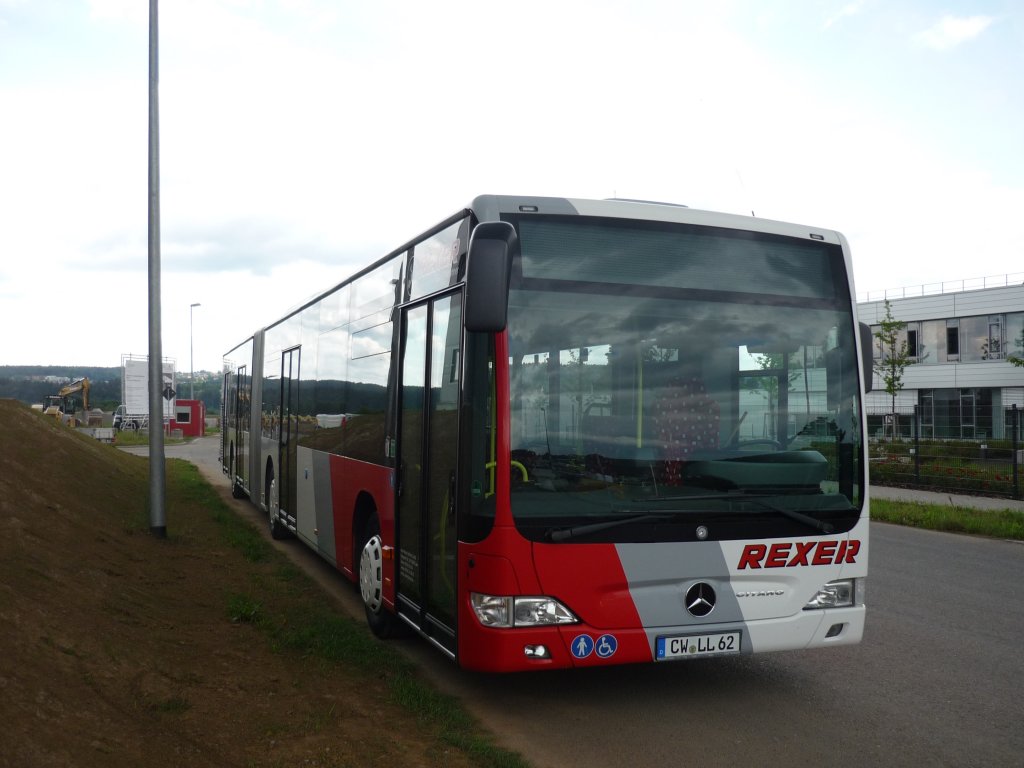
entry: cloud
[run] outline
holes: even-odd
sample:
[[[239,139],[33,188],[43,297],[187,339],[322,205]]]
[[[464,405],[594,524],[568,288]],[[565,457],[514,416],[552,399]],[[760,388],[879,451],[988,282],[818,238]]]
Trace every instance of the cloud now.
[[[829,28],[838,23],[844,18],[854,16],[860,13],[865,8],[865,0],[856,0],[843,6],[840,10],[825,21],[824,28]]]
[[[90,17],[95,20],[102,21],[117,21],[144,22],[148,24],[149,16],[148,4],[126,0],[89,0],[88,4]]]
[[[993,17],[985,16],[957,17],[945,14],[937,23],[930,28],[915,35],[914,40],[936,51],[946,51],[977,37],[994,22]]]

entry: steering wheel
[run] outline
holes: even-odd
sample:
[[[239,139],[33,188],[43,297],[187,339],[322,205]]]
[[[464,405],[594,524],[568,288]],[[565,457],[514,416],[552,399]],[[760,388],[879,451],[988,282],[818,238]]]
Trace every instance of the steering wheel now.
[[[777,451],[782,451],[786,448],[778,441],[771,438],[756,438],[754,439],[739,441],[737,445],[739,450],[744,450],[749,447],[754,446],[765,446]]]

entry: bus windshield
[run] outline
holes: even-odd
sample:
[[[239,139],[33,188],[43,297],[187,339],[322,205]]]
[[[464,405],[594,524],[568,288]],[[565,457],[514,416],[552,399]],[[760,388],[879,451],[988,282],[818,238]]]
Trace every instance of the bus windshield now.
[[[512,470],[511,507],[519,532],[535,541],[627,541],[749,538],[848,531],[858,520],[864,468],[856,465],[862,438],[856,340],[848,277],[841,245],[764,233],[661,222],[580,217],[524,216],[515,218],[523,254],[514,268],[508,319]]]

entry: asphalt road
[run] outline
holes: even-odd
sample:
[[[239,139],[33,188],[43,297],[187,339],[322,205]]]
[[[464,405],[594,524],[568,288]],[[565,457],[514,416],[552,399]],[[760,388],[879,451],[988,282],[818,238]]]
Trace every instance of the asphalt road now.
[[[871,531],[868,618],[864,641],[856,647],[526,675],[496,676],[462,672],[416,637],[392,642],[415,659],[441,689],[455,695],[509,747],[522,753],[538,768],[629,766],[827,765],[832,766],[1024,766],[1024,589],[1024,544],[914,530],[874,522]],[[355,589],[311,553],[292,541],[282,548],[350,612],[363,616]],[[216,437],[181,446],[168,446],[165,454],[195,461],[226,493],[227,482],[216,464]],[[243,513],[259,518],[248,503],[232,502]]]

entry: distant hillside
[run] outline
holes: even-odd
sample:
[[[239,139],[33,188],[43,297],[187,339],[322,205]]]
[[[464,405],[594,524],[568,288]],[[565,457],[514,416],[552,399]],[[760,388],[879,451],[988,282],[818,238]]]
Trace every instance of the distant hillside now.
[[[0,398],[11,398],[26,404],[43,403],[47,396],[58,394],[63,379],[72,380],[84,377],[89,379],[91,387],[90,391],[91,405],[109,412],[114,410],[121,402],[121,367],[77,366],[20,366],[0,365]],[[196,398],[206,402],[208,411],[217,412],[220,407],[220,381],[218,376],[198,371],[194,387],[189,387],[186,376],[183,381],[179,372],[179,385],[184,391],[180,394],[186,397],[194,390]]]
[[[14,399],[29,404],[44,402],[46,397],[57,394],[64,379],[73,380],[84,377],[90,380],[90,405],[109,411],[115,410],[121,399],[121,367],[18,366],[0,366],[0,396]]]
[[[121,370],[120,366],[111,367],[89,366],[22,366],[0,365],[0,377],[15,378],[39,378],[49,376],[57,376],[72,379],[87,377],[92,381],[101,381],[115,379],[120,380]]]

